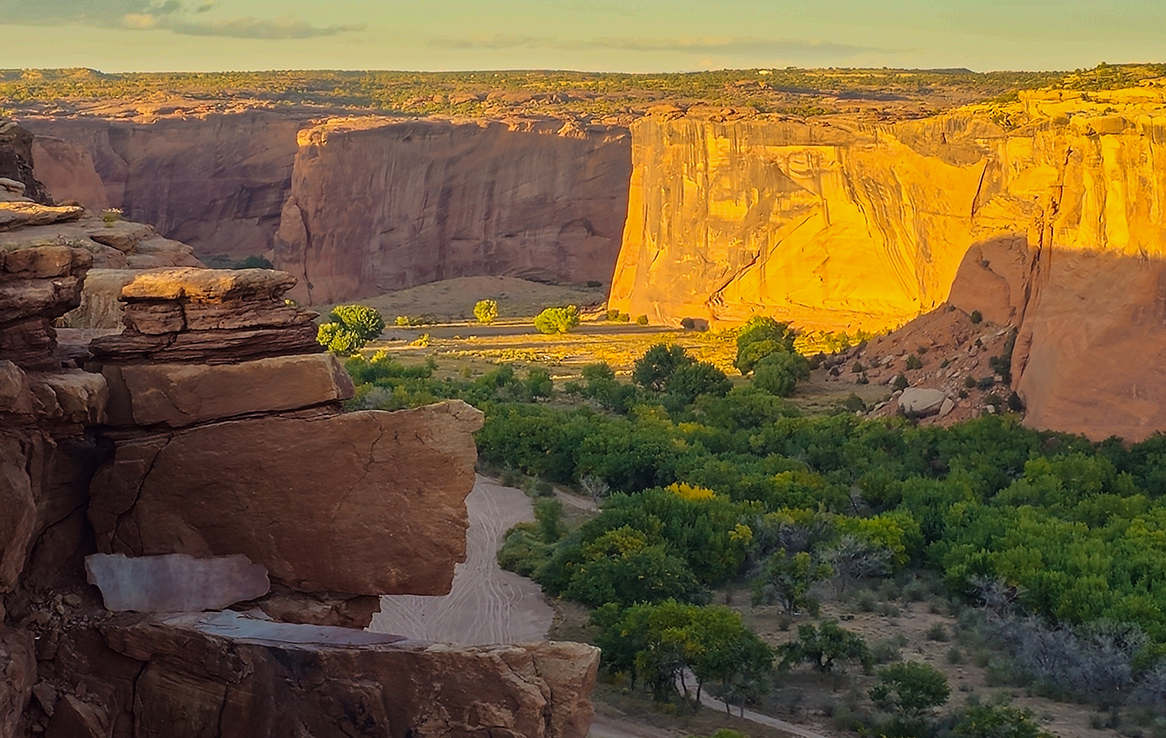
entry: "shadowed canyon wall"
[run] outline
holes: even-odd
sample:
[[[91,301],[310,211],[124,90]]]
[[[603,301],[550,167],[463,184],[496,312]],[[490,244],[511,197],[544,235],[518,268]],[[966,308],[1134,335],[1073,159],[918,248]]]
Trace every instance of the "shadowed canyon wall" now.
[[[631,165],[628,131],[620,127],[583,129],[560,120],[453,121],[370,118],[336,119],[315,127],[304,113],[249,110],[236,113],[161,117],[32,119],[26,124],[37,133],[36,172],[60,201],[76,200],[90,209],[120,208],[128,218],[153,224],[164,235],[191,244],[202,259],[265,254],[302,280],[293,297],[316,304],[355,299],[455,276],[504,275],[563,282],[610,281],[623,230]]]
[[[308,116],[251,109],[240,113],[177,117],[114,119],[91,117],[60,119],[30,119],[24,124],[38,136],[50,137],[37,152],[36,171],[59,200],[73,199],[90,208],[114,207],[122,210],[127,218],[151,224],[165,236],[191,244],[199,256],[260,254],[270,249],[284,199],[290,184],[298,131]],[[96,187],[87,163],[91,161],[103,187]]]
[[[609,281],[620,245],[631,165],[625,128],[580,129],[560,121],[405,121],[365,118],[333,121],[301,132],[291,192],[283,210],[274,263],[301,279],[294,296],[314,304],[328,303],[455,277],[501,275],[562,282]]]

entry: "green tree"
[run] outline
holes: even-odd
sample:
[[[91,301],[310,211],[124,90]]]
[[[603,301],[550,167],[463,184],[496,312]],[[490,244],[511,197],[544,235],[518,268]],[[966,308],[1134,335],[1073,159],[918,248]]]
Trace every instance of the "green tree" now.
[[[473,314],[479,323],[486,325],[492,324],[499,314],[498,305],[496,301],[492,299],[484,299],[477,302],[473,309]]]
[[[755,604],[768,603],[779,603],[788,615],[800,610],[815,611],[818,603],[809,596],[809,590],[814,583],[830,577],[833,572],[828,565],[815,562],[808,552],[799,552],[790,557],[784,549],[773,554],[766,562],[762,572],[753,585],[753,600]]]
[[[340,305],[333,309],[327,321],[319,326],[317,334],[317,341],[331,352],[343,355],[352,354],[365,346],[367,342],[379,336],[385,326],[383,318],[378,311],[370,307],[359,305]]]
[[[754,366],[753,387],[780,397],[787,397],[792,394],[798,381],[806,379],[810,376],[809,361],[799,354],[790,352],[775,352],[762,357]]]
[[[724,373],[714,365],[704,362],[695,362],[678,366],[666,380],[665,390],[671,402],[666,404],[682,408],[692,404],[699,396],[708,395],[724,397],[733,387]]]
[[[865,641],[861,636],[843,628],[833,621],[826,621],[816,628],[812,623],[799,626],[797,639],[781,646],[778,653],[782,656],[782,667],[786,668],[802,663],[808,663],[816,670],[823,673],[832,673],[839,662],[858,662],[868,669],[872,657]]]
[[[544,309],[533,321],[534,327],[540,332],[546,334],[564,334],[579,325],[580,319],[577,307],[573,306],[553,307]]]
[[[635,362],[632,377],[633,382],[642,388],[657,392],[664,392],[674,372],[681,367],[696,363],[682,347],[674,344],[659,343],[652,346]]]
[[[908,716],[916,717],[946,703],[950,695],[950,690],[945,676],[939,670],[925,663],[905,661],[893,664],[878,670],[878,682],[870,691],[870,697],[875,704],[882,709],[902,713]]]
[[[734,365],[744,374],[751,373],[759,360],[773,353],[795,353],[794,346],[795,333],[785,324],[768,317],[754,316],[736,333],[737,355]]]

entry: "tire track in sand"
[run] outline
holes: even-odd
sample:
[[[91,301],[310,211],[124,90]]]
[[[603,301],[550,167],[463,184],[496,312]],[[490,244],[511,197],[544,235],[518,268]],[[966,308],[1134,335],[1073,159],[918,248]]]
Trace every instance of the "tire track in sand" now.
[[[526,642],[544,640],[553,618],[553,610],[543,601],[539,586],[532,581],[501,569],[496,562],[496,553],[506,531],[516,523],[534,519],[532,503],[521,491],[478,475],[473,492],[466,499],[469,521],[466,562],[457,565],[450,594],[438,597],[394,595],[381,597],[381,612],[374,617],[369,629],[374,632],[391,633],[419,639],[467,645]]]

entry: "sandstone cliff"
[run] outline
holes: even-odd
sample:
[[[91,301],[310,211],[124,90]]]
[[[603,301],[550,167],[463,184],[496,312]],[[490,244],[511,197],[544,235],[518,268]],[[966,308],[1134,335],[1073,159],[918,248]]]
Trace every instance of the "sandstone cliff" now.
[[[128,219],[148,223],[167,237],[190,244],[201,257],[262,254],[270,249],[290,182],[296,147],[296,134],[309,115],[261,110],[247,110],[233,113],[151,115],[147,112],[131,118],[29,118],[22,123],[34,133],[47,139],[37,152],[36,172],[58,199],[75,199],[88,208],[120,208]],[[102,187],[96,187],[94,172]]]
[[[274,263],[302,280],[293,295],[314,305],[363,297],[443,279],[479,275],[501,275],[570,282],[610,281],[623,227],[630,162],[626,129],[601,127],[584,130],[557,120],[462,121],[365,118],[335,120],[301,132],[290,196],[283,209]]]
[[[301,279],[293,297],[319,304],[345,300],[457,276],[502,275],[571,282],[610,281],[625,219],[630,149],[626,127],[578,125],[550,119],[466,120],[358,118],[335,119],[314,127],[309,112],[254,110],[232,112],[139,114],[129,117],[30,118],[25,123],[42,139],[35,149],[36,173],[61,201],[75,201],[91,209],[120,208],[129,219],[150,223],[163,235],[192,245],[197,255],[212,262],[274,252],[277,265]]]
[[[714,116],[643,120],[633,129],[634,170],[625,237],[610,306],[670,323],[689,317],[724,323],[740,322],[753,313],[773,315],[804,327],[871,330],[895,327],[949,300],[1020,329],[1012,364],[1017,388],[1027,403],[1030,425],[1137,439],[1166,426],[1160,355],[1166,348],[1160,283],[1166,248],[1166,155],[1166,86],[1159,82],[1109,93],[1024,92],[1016,105],[972,108],[934,119],[877,128]],[[951,294],[962,267],[963,293]]]
[[[295,279],[271,270],[139,269],[118,285],[124,331],[88,343],[60,343],[53,322],[80,304],[90,263],[141,245],[153,229],[140,224],[89,222],[81,208],[29,203],[19,182],[0,181],[0,341],[0,738],[35,735],[104,738],[159,736],[521,736],[581,738],[588,730],[598,651],[575,643],[459,648],[364,632],[382,593],[448,593],[455,564],[464,557],[465,499],[473,485],[474,443],[482,414],[459,400],[407,411],[340,413],[354,386],[344,369],[313,340],[312,314],[282,300]],[[177,602],[196,610],[232,605],[242,611],[161,615]],[[44,228],[64,229],[46,239]]]

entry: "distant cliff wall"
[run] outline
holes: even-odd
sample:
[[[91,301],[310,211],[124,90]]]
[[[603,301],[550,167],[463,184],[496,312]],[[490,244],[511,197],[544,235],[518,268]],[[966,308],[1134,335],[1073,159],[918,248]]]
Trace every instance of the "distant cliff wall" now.
[[[609,306],[674,324],[686,317],[733,325],[756,313],[775,316],[806,328],[891,329],[952,299],[956,306],[1019,329],[1013,360],[1014,385],[1028,404],[1028,424],[1103,437],[1112,433],[1135,439],[1166,428],[1166,262],[1166,86],[1150,84],[1137,89],[1096,93],[1058,92],[1026,93],[1016,105],[967,109],[945,116],[878,129],[764,119],[648,118],[633,126],[633,168],[628,221]]]
[[[564,282],[600,281],[609,284],[620,247],[631,166],[627,129],[618,128],[582,130],[558,121],[453,121],[364,118],[333,121],[301,132],[290,196],[284,206],[274,262],[300,279],[297,297],[315,304],[358,298],[448,278],[481,275],[503,275]]]
[[[60,199],[77,199],[88,207],[119,207],[127,218],[151,224],[165,236],[191,244],[200,257],[257,255],[271,250],[283,203],[289,189],[296,148],[296,134],[306,121],[306,116],[261,110],[250,110],[237,113],[176,117],[113,119],[94,117],[25,120],[24,125],[38,135],[52,137],[79,149],[75,155],[60,143],[46,142],[46,164],[36,163],[38,173],[44,172],[47,190],[61,189]],[[101,192],[90,186],[78,188],[77,182],[90,179],[87,160],[91,160],[105,190]],[[71,176],[69,162],[76,160],[76,176]]]

